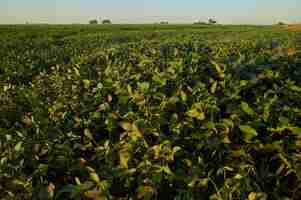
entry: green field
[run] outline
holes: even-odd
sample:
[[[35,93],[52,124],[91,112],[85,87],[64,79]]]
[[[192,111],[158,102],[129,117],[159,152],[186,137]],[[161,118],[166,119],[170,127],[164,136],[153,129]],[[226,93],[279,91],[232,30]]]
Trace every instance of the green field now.
[[[0,25],[0,200],[48,199],[55,200],[126,200],[147,199],[169,200],[229,200],[239,199],[256,200],[301,200],[301,32],[291,32],[284,27],[270,26],[176,25],[150,25]]]

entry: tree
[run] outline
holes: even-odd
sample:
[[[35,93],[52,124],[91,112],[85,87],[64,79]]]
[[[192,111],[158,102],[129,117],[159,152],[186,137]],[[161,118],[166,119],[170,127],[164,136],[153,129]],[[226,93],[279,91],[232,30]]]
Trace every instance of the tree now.
[[[196,22],[195,22],[192,24],[199,25],[207,25],[207,23],[206,22],[198,21]]]
[[[108,19],[104,19],[102,22],[102,24],[112,24],[111,20]]]
[[[278,22],[278,25],[287,25],[283,22]]]
[[[95,19],[91,20],[90,19],[89,24],[98,24],[98,21]]]
[[[217,21],[211,18],[208,20],[208,23],[212,25],[217,23]]]
[[[161,21],[160,24],[163,25],[167,25],[168,23],[168,21]]]

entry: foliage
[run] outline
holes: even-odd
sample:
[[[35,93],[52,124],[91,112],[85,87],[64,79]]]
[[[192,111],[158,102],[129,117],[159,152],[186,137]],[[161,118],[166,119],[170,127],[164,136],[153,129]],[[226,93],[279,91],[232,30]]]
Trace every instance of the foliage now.
[[[161,25],[165,25],[169,24],[168,21],[161,21],[160,23]]]
[[[252,200],[277,199],[301,199],[301,56],[297,41],[301,38],[297,33],[276,30],[272,27],[233,26],[225,27],[176,26],[160,27],[146,25],[142,28],[131,26],[116,26],[99,28],[99,26],[6,26],[0,27],[0,58],[0,199],[91,199],[95,200],[116,199],[213,199],[245,199]]]
[[[216,24],[218,22],[214,19],[210,18],[208,21],[208,24]]]
[[[286,23],[279,21],[281,22],[276,23],[279,25],[286,25]]]
[[[102,20],[102,24],[111,24],[112,23],[111,20],[107,19],[103,19],[105,20]]]
[[[90,20],[89,23],[90,24],[98,24],[98,22],[95,18],[94,20]]]

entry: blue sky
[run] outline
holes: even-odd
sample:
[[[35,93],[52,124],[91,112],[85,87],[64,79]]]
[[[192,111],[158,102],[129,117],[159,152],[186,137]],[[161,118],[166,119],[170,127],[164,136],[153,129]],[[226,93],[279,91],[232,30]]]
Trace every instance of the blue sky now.
[[[268,24],[275,23],[279,21],[294,22],[301,21],[301,0],[205,0],[113,0],[0,0],[0,23],[25,23],[26,21],[36,23],[86,23],[91,19],[108,18],[117,23],[150,23],[165,20],[175,23],[188,23],[200,20],[206,21],[210,17],[217,19],[220,23],[249,24]]]

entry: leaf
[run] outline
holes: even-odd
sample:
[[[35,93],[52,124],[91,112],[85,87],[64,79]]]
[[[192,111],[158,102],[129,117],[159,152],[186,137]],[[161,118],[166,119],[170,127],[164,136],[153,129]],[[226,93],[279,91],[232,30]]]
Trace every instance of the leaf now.
[[[240,174],[236,174],[234,177],[234,179],[242,179],[244,177]]]
[[[121,122],[120,125],[125,131],[131,131],[132,129],[132,124],[128,122]]]
[[[290,131],[291,130],[293,134],[301,136],[301,128],[299,127],[290,127]]]
[[[219,64],[212,60],[211,63],[212,64],[213,64],[217,72],[219,77],[222,79],[225,77],[224,71],[226,70],[224,69],[222,69],[222,68]]]
[[[235,170],[231,167],[226,166],[225,165],[224,170],[231,171],[231,172]]]
[[[231,142],[231,141],[228,135],[226,135],[225,137],[224,135],[223,142],[223,143],[228,144],[232,143]]]
[[[96,113],[97,112],[101,112],[107,110],[109,108],[109,104],[108,103],[104,103],[100,105],[97,107]]]
[[[297,52],[295,48],[288,48],[287,50],[287,54],[288,56],[292,56],[296,54]]]
[[[255,115],[255,113],[252,108],[248,105],[249,104],[243,101],[241,103],[241,107],[243,111],[247,114],[251,116]]]
[[[248,199],[249,200],[256,200],[256,193],[255,192],[251,192],[250,194],[249,192]]]
[[[173,175],[173,173],[170,169],[168,165],[162,167],[162,171],[169,175]]]
[[[178,146],[174,146],[176,147],[173,147],[172,152],[175,153],[181,150],[182,148]]]
[[[113,99],[111,95],[109,95],[107,96],[107,100],[110,104],[111,103]]]
[[[168,104],[175,105],[179,100],[179,98],[175,96],[173,96],[168,99]]]
[[[25,125],[29,127],[32,126],[33,122],[33,118],[34,117],[30,116],[30,114],[26,114],[28,115],[24,115],[22,119],[22,121]]]
[[[170,155],[170,160],[174,160],[174,157],[175,153],[181,150],[181,147],[177,146],[175,146],[175,148],[174,146]]]
[[[48,193],[50,197],[53,197],[54,196],[55,186],[52,182],[50,182],[47,188]]]
[[[240,129],[243,133],[243,140],[246,142],[250,142],[253,138],[257,136],[258,134],[255,129],[248,125],[240,125],[239,127]]]
[[[23,141],[22,143],[21,141],[17,143],[14,148],[16,152],[19,152],[22,148]]]
[[[107,200],[107,198],[103,193],[103,192],[96,190],[89,190],[91,191],[87,191],[84,193],[86,197],[90,198],[94,200]]]
[[[166,80],[165,79],[160,77],[159,74],[155,74],[155,76],[154,74],[152,78],[154,81],[155,82],[161,85],[162,86],[164,86],[166,84]]]
[[[90,174],[91,179],[97,183],[100,183],[100,179],[97,173],[93,172],[91,173]]]
[[[182,90],[181,89],[180,94],[182,101],[186,102],[187,101],[187,97],[186,93]]]
[[[11,85],[9,83],[8,85],[4,85],[3,88],[4,92],[9,91],[7,90],[11,89]]]
[[[100,81],[97,85],[97,88],[99,91],[103,89],[103,85]]]
[[[230,119],[222,119],[223,124],[230,128],[233,128],[234,126],[234,124],[232,120]]]
[[[296,92],[301,92],[301,87],[300,87],[293,85],[289,87],[291,88],[290,89]]]
[[[138,83],[138,87],[140,91],[145,92],[147,92],[149,90],[150,86],[151,85],[147,82],[141,82],[143,83]]]
[[[200,120],[200,121],[205,119],[205,113],[203,112],[199,112],[198,109],[192,109],[191,111],[190,109],[187,113],[188,116],[192,118],[196,118],[196,119]]]
[[[76,184],[80,186],[81,184],[81,182],[79,178],[77,177],[75,177],[75,180]]]
[[[94,139],[93,137],[92,134],[89,129],[85,128],[87,129],[84,129],[84,135],[91,140],[95,140]]]
[[[85,79],[84,81],[83,79],[84,88],[88,90],[90,88],[91,82],[90,80]]]
[[[149,186],[140,186],[137,190],[137,195],[138,199],[142,199],[142,198],[147,196],[147,194],[151,194],[155,192],[155,189],[153,187]]]
[[[75,67],[73,69],[77,77],[78,76],[79,78],[80,74],[79,70]]]
[[[120,150],[119,153],[120,165],[122,168],[126,168],[127,170],[128,166],[128,162],[130,158],[130,155],[128,149],[128,145],[125,145],[125,147],[122,147],[124,148]]]
[[[214,81],[214,82],[211,87],[210,90],[210,91],[213,95],[216,91],[217,87],[217,81]]]
[[[152,148],[154,155],[154,160],[155,160],[159,159],[160,155],[161,147],[161,145],[156,145],[152,147]]]
[[[59,190],[58,193],[73,193],[77,191],[77,187],[73,185],[69,184],[70,185],[63,186],[62,189]]]
[[[109,188],[109,184],[107,180],[102,180],[104,181],[101,181],[98,185],[102,192],[107,192],[108,188]]]
[[[188,186],[193,188],[194,187],[207,187],[209,182],[209,179],[207,178],[196,178],[192,180],[188,185]]]
[[[289,124],[289,119],[285,117],[281,116],[279,118],[280,125],[283,126],[288,126]]]
[[[133,96],[133,94],[132,87],[129,85],[127,85],[127,90],[129,94],[129,96]]]

